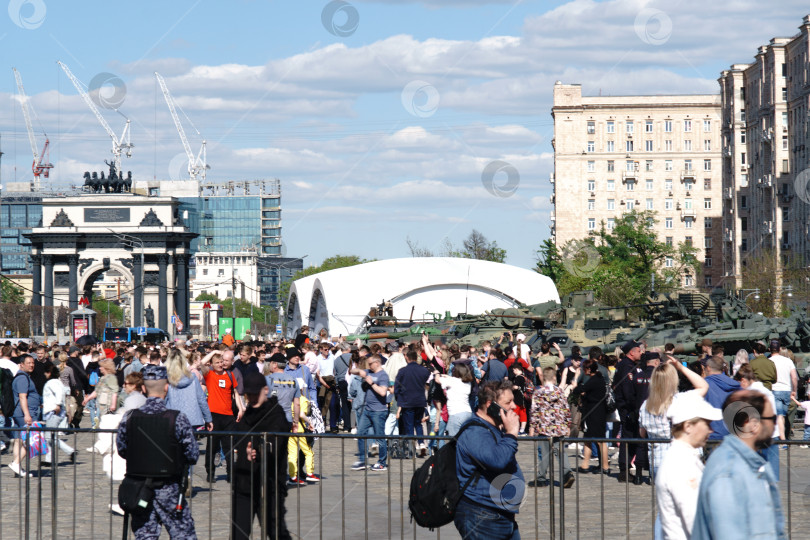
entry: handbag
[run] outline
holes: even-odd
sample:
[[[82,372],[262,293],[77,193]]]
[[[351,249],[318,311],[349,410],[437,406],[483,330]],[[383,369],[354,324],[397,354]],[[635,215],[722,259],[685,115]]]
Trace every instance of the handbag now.
[[[28,453],[30,458],[42,455],[43,456],[47,455],[49,451],[49,447],[44,433],[38,430],[34,431],[20,431],[20,438],[28,449]],[[33,422],[30,428],[40,428],[45,426],[40,422]]]
[[[118,496],[119,506],[126,512],[132,514],[144,514],[151,511],[152,502],[155,496],[155,492],[150,479],[135,479],[126,475],[119,487]]]

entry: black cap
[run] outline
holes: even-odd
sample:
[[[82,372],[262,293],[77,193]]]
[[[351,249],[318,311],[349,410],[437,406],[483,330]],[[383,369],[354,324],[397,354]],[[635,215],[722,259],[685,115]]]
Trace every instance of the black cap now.
[[[660,359],[660,354],[656,352],[647,352],[642,355],[642,361],[645,362],[656,359]]]
[[[779,339],[771,339],[770,342],[769,346],[770,350],[778,350],[782,347],[781,346]]]
[[[252,371],[245,376],[243,386],[245,394],[259,394],[263,388],[267,387],[267,382],[265,377],[256,371]]]
[[[301,357],[301,354],[299,350],[293,347],[290,348],[286,350],[286,360],[288,361],[293,358],[296,357]]]
[[[286,356],[282,353],[274,353],[269,359],[270,362],[275,362],[275,363],[284,365],[287,361]]]
[[[639,347],[642,345],[640,343],[634,340],[629,340],[623,345],[621,349],[624,354],[628,354],[631,350],[637,347]]]

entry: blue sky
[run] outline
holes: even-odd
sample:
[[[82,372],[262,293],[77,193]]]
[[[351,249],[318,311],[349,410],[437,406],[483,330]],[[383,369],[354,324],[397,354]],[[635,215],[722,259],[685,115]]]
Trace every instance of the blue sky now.
[[[120,110],[132,120],[133,156],[124,163],[136,179],[181,178],[177,165],[182,147],[152,73],[159,70],[183,111],[208,141],[209,181],[280,177],[283,191],[283,233],[288,255],[308,255],[308,264],[340,252],[378,259],[408,255],[407,238],[438,252],[446,239],[458,246],[474,227],[506,249],[509,263],[532,268],[536,247],[548,236],[552,124],[550,115],[552,82],[581,83],[586,94],[715,93],[719,71],[733,63],[747,62],[770,37],[793,35],[810,9],[801,1],[785,0],[763,12],[761,2],[743,0],[726,5],[687,0],[675,3],[636,0],[524,2],[462,0],[349,2],[187,1],[122,3],[10,0],[7,15],[0,13],[0,48],[8,76],[0,78],[0,124],[3,182],[29,179],[31,158],[11,67],[19,68],[39,123],[50,136],[53,186],[79,183],[84,170],[102,170],[109,155],[109,140],[55,62],[63,60],[86,85],[98,74],[111,73],[126,85]],[[492,162],[506,163],[519,179],[515,190],[486,190],[483,179]],[[111,109],[102,112],[116,132],[124,121]],[[184,118],[185,128],[195,152],[200,140]],[[502,172],[494,176],[495,187],[503,187],[508,177]],[[344,28],[352,15],[357,27]],[[102,88],[102,95],[113,95],[113,88]]]

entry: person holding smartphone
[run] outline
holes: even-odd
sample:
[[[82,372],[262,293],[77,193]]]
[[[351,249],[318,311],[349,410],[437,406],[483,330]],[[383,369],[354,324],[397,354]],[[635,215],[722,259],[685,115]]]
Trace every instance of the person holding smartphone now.
[[[480,539],[519,539],[520,535],[515,518],[525,493],[525,484],[522,472],[516,458],[518,448],[517,439],[520,421],[515,409],[512,385],[508,380],[484,383],[479,389],[478,398],[479,405],[473,417],[459,432],[456,449],[457,474],[460,486],[469,484],[456,508],[454,523],[462,537],[469,540]]]

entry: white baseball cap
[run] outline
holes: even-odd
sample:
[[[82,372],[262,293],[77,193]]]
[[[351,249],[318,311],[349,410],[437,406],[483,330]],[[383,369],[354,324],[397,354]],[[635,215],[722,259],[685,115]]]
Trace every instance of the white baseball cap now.
[[[519,341],[525,341],[526,337],[524,334],[520,333],[518,335],[517,333],[516,340]]]
[[[693,391],[676,394],[667,412],[667,416],[670,418],[673,425],[697,418],[701,418],[711,421],[721,420],[723,418],[721,409],[715,408],[699,395]]]

